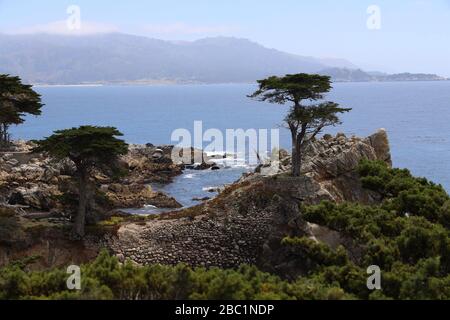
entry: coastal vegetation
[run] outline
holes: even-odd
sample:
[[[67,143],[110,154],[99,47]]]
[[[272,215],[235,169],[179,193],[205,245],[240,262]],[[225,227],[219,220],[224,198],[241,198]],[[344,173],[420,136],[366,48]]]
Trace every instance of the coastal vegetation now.
[[[365,205],[347,202],[340,204],[324,202],[318,205],[302,205],[303,219],[327,227],[351,239],[359,254],[351,254],[342,246],[334,249],[324,243],[314,241],[308,238],[285,238],[281,243],[289,252],[290,260],[299,262],[308,272],[296,279],[285,279],[280,275],[266,273],[253,266],[243,265],[236,269],[202,268],[192,268],[185,265],[165,266],[154,264],[146,266],[137,266],[129,261],[122,264],[106,252],[101,253],[95,261],[82,266],[82,291],[69,291],[66,286],[67,273],[63,269],[41,272],[27,272],[27,263],[19,261],[0,269],[0,298],[7,299],[218,299],[438,299],[450,299],[450,229],[448,223],[450,198],[442,187],[426,180],[412,176],[408,170],[392,169],[385,164],[377,161],[363,161],[359,166],[360,177],[364,187],[383,192],[383,202],[376,205]],[[372,291],[367,289],[367,268],[371,265],[378,265],[382,271],[382,289]]]
[[[83,237],[85,233],[86,214],[88,209],[88,204],[90,199],[93,195],[94,191],[90,182],[90,178],[94,171],[111,173],[118,170],[118,157],[128,152],[128,145],[122,140],[117,138],[123,134],[115,128],[109,127],[80,126],[82,127],[56,131],[52,136],[36,142],[37,146],[33,152],[45,152],[55,159],[60,160],[70,159],[75,164],[78,183],[79,194],[78,209],[75,219],[74,226],[74,234],[79,237]]]
[[[293,254],[308,264],[309,276],[319,282],[326,283],[337,283],[347,293],[363,299],[372,298],[395,299],[450,299],[450,228],[448,221],[449,196],[442,187],[424,179],[413,177],[408,170],[391,169],[381,162],[363,161],[359,167],[362,183],[368,188],[382,192],[385,196],[381,204],[371,206],[352,203],[335,204],[327,201],[315,206],[304,207],[304,219],[339,232],[352,240],[360,252],[357,258],[350,259],[343,246],[333,251],[327,246],[305,238],[285,239],[284,244],[290,246]],[[383,270],[382,279],[382,290],[372,293],[363,287],[366,280],[365,269],[372,265],[378,266]]]
[[[292,143],[292,174],[300,177],[304,152],[310,142],[327,127],[341,124],[337,114],[348,112],[352,109],[342,108],[336,103],[332,102],[324,102],[312,104],[306,104],[305,101],[316,102],[323,99],[325,94],[331,90],[331,78],[327,76],[323,76],[315,74],[295,74],[282,77],[273,76],[263,80],[258,80],[259,89],[249,96],[258,100],[283,105],[288,103],[292,105],[291,109],[285,119],[287,126],[291,133]]]
[[[40,95],[35,92],[30,85],[22,84],[21,79],[18,77],[0,74],[0,148],[8,148],[10,141],[9,129],[11,125],[18,125],[23,123],[27,114],[36,116],[41,114],[41,109],[43,106]]]
[[[0,275],[0,299],[101,299],[146,300],[150,299],[177,300],[191,299],[195,300],[222,299],[231,300],[308,299],[333,299],[352,298],[347,295],[341,289],[320,284],[312,283],[301,279],[295,282],[289,283],[276,276],[259,271],[256,267],[244,265],[235,270],[225,270],[217,268],[206,269],[202,268],[194,269],[182,264],[175,266],[169,266],[155,265],[143,267],[137,267],[130,263],[120,265],[117,259],[104,252],[93,262],[82,266],[82,291],[69,291],[66,286],[67,273],[61,269],[43,272],[24,272],[20,263],[2,269]]]

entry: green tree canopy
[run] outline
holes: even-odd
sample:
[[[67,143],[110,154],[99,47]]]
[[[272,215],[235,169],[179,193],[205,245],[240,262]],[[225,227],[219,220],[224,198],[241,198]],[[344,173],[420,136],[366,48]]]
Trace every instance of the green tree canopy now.
[[[341,123],[338,117],[338,114],[350,111],[352,109],[342,108],[337,104],[332,102],[327,102],[312,104],[302,104],[303,101],[316,101],[324,99],[324,95],[332,89],[330,77],[313,74],[302,74],[288,75],[281,77],[273,76],[263,80],[258,80],[259,89],[248,97],[261,101],[265,101],[276,104],[285,104],[289,103],[293,105],[285,120],[286,124],[291,132],[292,140],[292,172],[294,176],[299,176],[301,171],[303,154],[305,149],[311,140],[317,136],[325,127],[334,126]]]
[[[259,85],[259,89],[249,96],[255,98],[261,101],[266,101],[272,103],[285,104],[291,102],[298,106],[304,100],[319,100],[323,99],[325,93],[328,93],[332,88],[330,78],[329,76],[323,76],[315,74],[308,74],[302,73],[300,74],[287,75],[283,77],[272,76],[266,79],[257,81]]]
[[[0,75],[0,145],[7,145],[9,142],[9,137],[8,130],[11,125],[18,125],[24,123],[26,114],[36,115],[40,115],[42,106],[40,95],[33,90],[31,85],[26,85],[22,83],[20,78],[7,75]]]
[[[87,204],[90,197],[89,186],[89,177],[94,169],[102,171],[115,168],[117,163],[118,157],[128,152],[128,146],[123,140],[116,138],[123,134],[115,128],[111,127],[80,126],[82,127],[56,131],[52,136],[37,142],[36,152],[46,152],[56,159],[70,159],[76,165],[79,187],[79,207],[75,222],[74,230],[76,235],[83,237]]]

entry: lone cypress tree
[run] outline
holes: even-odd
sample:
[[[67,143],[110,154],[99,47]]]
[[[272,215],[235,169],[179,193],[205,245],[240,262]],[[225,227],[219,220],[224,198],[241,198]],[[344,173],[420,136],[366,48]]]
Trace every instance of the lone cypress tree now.
[[[38,142],[34,152],[46,152],[52,157],[56,159],[69,159],[75,164],[78,181],[79,193],[79,202],[78,211],[75,219],[74,230],[75,235],[82,237],[85,235],[85,225],[87,206],[92,195],[90,191],[90,176],[94,170],[105,171],[116,168],[118,157],[128,152],[128,146],[124,141],[115,137],[123,135],[116,128],[110,127],[80,126],[82,127],[56,131],[52,136]]]
[[[272,76],[266,79],[258,81],[259,89],[248,97],[263,101],[283,105],[287,103],[291,103],[292,107],[285,119],[285,121],[291,133],[292,141],[292,174],[295,176],[300,176],[302,165],[302,159],[306,147],[325,127],[334,126],[341,123],[338,117],[339,113],[349,112],[351,109],[342,108],[335,102],[312,103],[323,99],[325,94],[332,89],[330,77],[313,74],[303,74],[288,75],[281,77]],[[304,104],[303,101],[309,101],[309,104]]]
[[[35,92],[30,85],[24,85],[19,77],[15,77],[7,75],[0,75],[0,147],[7,147],[10,142],[10,137],[8,131],[10,126],[22,124],[25,120],[24,118],[26,114],[37,115],[41,115],[41,109],[43,106],[40,95]]]

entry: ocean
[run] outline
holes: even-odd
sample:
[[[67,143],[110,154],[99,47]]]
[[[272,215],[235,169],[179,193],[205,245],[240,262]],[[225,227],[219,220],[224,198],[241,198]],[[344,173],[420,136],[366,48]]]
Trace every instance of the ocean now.
[[[288,108],[284,106],[258,102],[246,97],[256,89],[254,84],[226,84],[222,85],[117,86],[35,87],[46,104],[40,117],[29,116],[25,123],[12,129],[13,139],[39,139],[49,135],[55,130],[87,124],[91,125],[114,126],[124,133],[124,139],[130,143],[174,144],[178,141],[171,141],[172,132],[176,129],[183,128],[193,132],[194,121],[202,121],[204,130],[214,128],[224,131],[228,129],[266,129],[279,128]],[[367,136],[384,127],[388,132],[392,151],[394,167],[409,168],[415,175],[426,177],[450,190],[450,81],[444,82],[410,82],[336,83],[327,98],[353,110],[342,117],[343,124],[325,131],[329,133],[343,132],[348,135]],[[188,171],[169,186],[153,186],[175,196],[185,206],[194,205],[192,198],[211,196],[207,189],[232,182],[249,168],[240,166],[213,172]],[[289,131],[280,128],[280,142],[283,147],[290,148]]]

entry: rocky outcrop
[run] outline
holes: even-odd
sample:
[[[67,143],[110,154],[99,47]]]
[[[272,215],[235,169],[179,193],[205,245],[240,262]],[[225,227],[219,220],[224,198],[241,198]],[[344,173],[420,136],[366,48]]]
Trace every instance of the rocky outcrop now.
[[[215,164],[211,160],[203,151],[192,148],[187,148],[183,149],[168,145],[156,147],[150,144],[146,145],[131,145],[129,149],[129,153],[123,157],[124,164],[130,171],[125,180],[127,182],[143,184],[156,183],[171,183],[173,178],[181,174],[184,169],[204,170],[212,168]],[[182,160],[175,162],[172,159],[174,154]],[[194,162],[197,160],[202,161],[198,163]],[[185,157],[182,155],[188,155]]]
[[[217,267],[235,267],[243,263],[254,264],[265,270],[288,276],[295,277],[304,271],[302,264],[291,257],[291,252],[280,244],[284,237],[306,237],[329,244],[333,248],[342,245],[347,249],[352,259],[358,259],[358,247],[349,239],[336,232],[325,227],[308,223],[302,219],[301,204],[314,204],[324,200],[337,201],[355,201],[363,203],[376,203],[380,196],[362,188],[356,168],[361,159],[381,160],[391,164],[387,134],[382,129],[372,136],[364,139],[339,134],[334,137],[328,135],[310,145],[304,160],[304,171],[302,177],[295,178],[288,174],[290,160],[287,152],[281,152],[281,158],[258,168],[258,172],[247,175],[236,183],[221,190],[219,196],[195,207],[164,214],[138,223],[124,223],[117,227],[117,232],[110,233],[95,241],[96,245],[93,251],[83,241],[83,248],[93,254],[102,242],[122,260],[129,259],[140,264],[175,264],[183,262],[193,266]],[[145,186],[147,181],[169,181],[183,165],[170,163],[167,158],[171,148],[147,146],[131,148],[131,155],[123,159],[124,166],[132,174],[117,184],[102,175],[96,178],[102,191],[115,206],[139,206],[159,197],[153,191]],[[28,168],[14,174],[12,169],[21,165],[10,163],[10,170],[0,170],[9,182],[1,187],[16,192],[17,202],[42,203],[33,196],[36,191],[58,185],[54,193],[70,190],[70,168],[56,168],[49,163],[40,170],[31,169],[36,175],[31,185],[25,176]],[[60,250],[44,251],[46,240],[42,243],[35,239],[22,249],[30,254],[35,251],[27,251],[36,244],[48,261],[66,261]],[[177,207],[175,202],[162,196],[156,201],[169,201],[163,206]],[[55,238],[49,245],[53,248],[64,248],[68,243],[58,243]],[[82,255],[81,251],[77,253],[78,247],[70,247],[71,253]],[[47,159],[39,159],[35,164],[46,163]],[[53,175],[45,172],[52,168],[49,172],[60,173]],[[52,252],[59,252],[56,259]],[[9,160],[3,159],[2,166]],[[10,180],[12,174],[16,175],[14,179]],[[37,189],[32,184],[40,184]]]
[[[339,134],[335,137],[326,136],[311,145],[305,158],[304,175],[300,177],[293,177],[288,174],[290,159],[286,152],[282,152],[280,159],[259,167],[256,173],[247,175],[235,184],[227,187],[216,198],[193,208],[163,215],[157,219],[138,224],[126,224],[119,229],[118,234],[110,243],[112,250],[122,259],[128,258],[140,264],[160,263],[171,264],[182,262],[195,266],[205,266],[234,267],[244,263],[256,264],[266,270],[289,276],[295,269],[294,277],[302,270],[301,266],[290,265],[294,261],[289,258],[289,251],[281,246],[281,240],[287,236],[305,236],[317,241],[325,242],[334,248],[341,244],[348,250],[352,259],[358,259],[358,249],[352,241],[329,229],[302,221],[301,204],[316,204],[323,200],[339,202],[346,201],[355,201],[363,203],[376,203],[380,196],[364,189],[361,185],[356,168],[362,159],[381,160],[391,164],[387,134],[383,129],[372,136],[364,139]]]
[[[165,264],[175,264],[183,262],[193,266],[206,266],[233,267],[245,263],[254,263],[259,249],[259,245],[267,234],[268,224],[263,223],[261,227],[250,234],[248,230],[263,217],[248,217],[236,215],[230,222],[223,216],[212,219],[207,215],[197,217],[172,220],[157,220],[144,224],[128,224],[120,229],[117,237],[110,245],[114,252],[120,257],[129,258],[137,263],[144,264],[158,263]]]
[[[115,208],[140,208],[149,205],[161,208],[165,208],[174,209],[183,207],[172,197],[168,196],[161,192],[154,192],[150,186],[134,183],[135,184],[126,185],[115,183],[113,184],[102,186],[106,196]]]
[[[70,237],[70,228],[66,227],[60,223],[55,224],[48,220],[44,220],[25,218],[26,215],[15,207],[7,206],[0,206],[0,266],[4,266],[13,262],[23,262],[30,270],[39,270],[48,269],[56,267],[66,267],[73,264],[78,265],[95,259],[101,249],[101,245],[104,234],[91,235],[83,241],[73,241]]]
[[[0,202],[27,207],[29,211],[49,212],[57,211],[64,215],[70,215],[73,209],[64,202],[64,198],[76,195],[77,189],[74,177],[75,173],[74,165],[69,161],[62,161],[56,162],[41,154],[30,153],[33,147],[33,143],[20,141],[13,144],[12,152],[0,153]],[[103,202],[92,203],[91,207],[103,212],[114,209],[142,207],[147,204],[166,208],[177,208],[181,206],[176,200],[160,192],[154,192],[147,184],[152,182],[167,183],[174,177],[182,173],[183,165],[174,164],[170,158],[171,147],[160,147],[136,145],[131,145],[129,153],[121,159],[122,167],[127,174],[118,180],[99,174],[95,175],[92,184],[97,185],[106,198]]]
[[[167,183],[171,183],[173,178],[181,174],[183,169],[182,165],[173,163],[171,159],[171,154],[172,146],[168,146],[156,147],[152,145],[130,145],[129,153],[122,158],[124,167],[129,171],[123,182],[131,184]]]
[[[0,152],[0,266],[10,262],[36,256],[36,261],[31,264],[37,268],[48,268],[68,265],[72,263],[79,264],[96,257],[104,241],[104,235],[99,236],[93,228],[97,228],[99,220],[108,219],[113,215],[124,215],[115,209],[139,208],[149,205],[161,208],[182,208],[177,200],[163,193],[152,190],[148,183],[170,183],[189,163],[174,163],[171,159],[172,152],[186,152],[198,157],[198,150],[174,150],[173,146],[130,145],[128,154],[120,158],[120,166],[124,175],[118,178],[99,173],[94,174],[90,183],[97,188],[89,188],[93,196],[88,208],[87,222],[93,226],[88,226],[88,236],[82,241],[73,241],[67,231],[71,229],[71,221],[76,210],[78,190],[75,177],[76,171],[73,163],[68,160],[57,162],[42,154],[31,153],[35,146],[32,142],[18,141],[13,143],[8,152]],[[8,211],[8,217],[1,216],[3,209]],[[200,156],[207,162],[207,156],[200,152]],[[206,168],[205,164],[199,163],[199,169]],[[208,168],[213,164],[207,164]]]
[[[336,138],[327,140],[323,139],[312,144],[312,149],[306,158],[305,172],[307,172],[307,176],[312,178],[313,183],[317,183],[320,187],[320,193],[329,193],[330,197],[329,200],[338,202],[345,201],[368,203],[379,202],[379,196],[362,188],[356,169],[361,160],[365,159],[374,160],[380,160],[392,165],[389,145],[386,130],[380,130],[368,138],[362,139],[355,137],[347,138],[342,134],[338,134]]]

